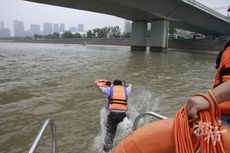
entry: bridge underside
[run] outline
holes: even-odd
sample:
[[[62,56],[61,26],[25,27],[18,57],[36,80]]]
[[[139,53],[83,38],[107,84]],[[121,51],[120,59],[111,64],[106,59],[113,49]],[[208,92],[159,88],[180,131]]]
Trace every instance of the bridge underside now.
[[[225,35],[230,34],[230,21],[225,17],[218,14],[214,13],[208,8],[199,3],[191,2],[187,0],[141,0],[121,0],[123,1],[115,0],[76,0],[72,1],[68,0],[26,0],[29,1],[58,6],[89,11],[112,15],[133,21],[133,33],[132,31],[135,46],[136,42],[140,47],[145,46],[145,40],[140,40],[140,39],[145,39],[146,28],[145,24],[150,23],[156,25],[156,27],[151,27],[156,29],[151,32],[156,34],[156,31],[161,31],[161,35],[160,39],[167,39],[165,31],[168,28],[169,24],[176,28],[192,31],[203,34],[208,35]],[[164,40],[155,46],[157,47],[167,48],[167,41]],[[156,37],[152,36],[152,41],[156,41]],[[164,27],[157,26],[160,23]],[[134,34],[138,32],[138,36]]]
[[[222,35],[223,34],[230,34],[230,21],[226,19],[227,20],[220,19],[207,12],[204,11],[194,6],[188,4],[181,1],[175,0],[141,0],[143,1],[135,0],[124,0],[120,1],[114,0],[76,0],[72,1],[66,0],[26,0],[29,1],[36,2],[46,4],[53,5],[70,8],[84,10],[106,14],[107,14],[123,18],[128,20],[135,21],[151,22],[155,20],[169,20],[172,25],[181,29],[188,30],[208,35],[218,34]]]

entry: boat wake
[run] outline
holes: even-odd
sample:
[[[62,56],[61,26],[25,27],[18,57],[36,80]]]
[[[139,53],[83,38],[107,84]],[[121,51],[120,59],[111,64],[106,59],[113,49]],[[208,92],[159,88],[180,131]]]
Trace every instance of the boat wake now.
[[[100,110],[100,124],[101,126],[100,133],[95,137],[93,147],[95,151],[96,149],[98,153],[100,153],[104,152],[103,149],[104,144],[104,140],[106,133],[106,127],[107,117],[109,113],[109,111],[104,108]],[[115,145],[119,142],[125,137],[132,131],[132,127],[133,123],[126,117],[122,122],[118,124],[116,135],[114,139],[114,145]]]
[[[120,124],[119,122],[114,140],[114,146],[116,146],[120,141],[126,137],[132,132],[133,128],[133,123],[135,119],[140,113],[141,112],[149,111],[149,108],[151,108],[155,110],[158,109],[158,105],[159,99],[153,99],[153,97],[151,93],[145,90],[146,91],[140,91],[139,95],[138,97],[134,97],[129,99],[128,109],[127,116]],[[97,150],[98,153],[104,153],[103,149],[105,134],[106,136],[106,127],[107,117],[109,113],[109,111],[104,108],[102,108],[100,112],[100,124],[101,128],[99,134],[95,137],[93,145],[93,150]],[[142,119],[140,121],[141,124],[145,122],[147,122]]]

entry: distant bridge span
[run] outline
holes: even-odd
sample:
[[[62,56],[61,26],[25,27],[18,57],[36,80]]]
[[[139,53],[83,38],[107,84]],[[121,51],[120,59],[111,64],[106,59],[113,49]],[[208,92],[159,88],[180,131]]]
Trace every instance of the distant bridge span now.
[[[76,9],[84,10],[106,14],[112,15],[133,21],[133,32],[134,45],[141,46],[145,46],[146,42],[145,40],[147,23],[151,23],[152,27],[150,29],[155,28],[155,30],[151,30],[152,42],[153,47],[158,47],[167,48],[167,29],[169,24],[172,24],[174,27],[199,33],[207,35],[230,35],[230,20],[225,16],[217,12],[194,0],[26,0],[29,1],[71,8]],[[160,37],[160,41],[155,39],[159,39]]]

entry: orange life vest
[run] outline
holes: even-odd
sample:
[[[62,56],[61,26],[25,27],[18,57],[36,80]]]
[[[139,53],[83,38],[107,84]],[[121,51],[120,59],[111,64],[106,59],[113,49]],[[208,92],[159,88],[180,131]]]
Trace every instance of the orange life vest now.
[[[225,49],[222,55],[219,67],[218,67],[216,76],[214,82],[214,87],[216,87],[222,83],[228,80],[230,80],[230,47],[229,47]],[[218,106],[220,106],[221,114],[230,114],[230,101],[227,101],[222,103]]]
[[[127,95],[125,87],[122,85],[115,85],[110,88],[110,94],[108,98],[109,100],[109,109],[112,110],[121,110],[126,111],[127,109]]]

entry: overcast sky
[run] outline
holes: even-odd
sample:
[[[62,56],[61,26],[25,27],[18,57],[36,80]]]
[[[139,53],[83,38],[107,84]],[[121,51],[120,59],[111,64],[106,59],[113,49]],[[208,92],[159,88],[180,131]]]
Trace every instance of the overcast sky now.
[[[42,26],[44,22],[55,23],[65,23],[68,30],[70,26],[76,26],[81,23],[84,24],[86,30],[87,29],[100,28],[106,26],[119,26],[122,30],[124,26],[124,19],[113,16],[96,13],[85,11],[78,10],[59,7],[41,4],[29,2],[21,0],[0,0],[0,22],[4,23],[5,27],[10,27],[12,30],[13,20],[17,19],[24,22],[26,31],[29,29],[30,24],[38,24]],[[211,8],[215,8],[225,6],[230,6],[230,0],[196,0]],[[216,11],[218,11],[225,15],[227,15],[226,9],[220,9]]]

